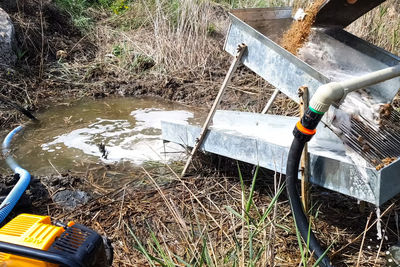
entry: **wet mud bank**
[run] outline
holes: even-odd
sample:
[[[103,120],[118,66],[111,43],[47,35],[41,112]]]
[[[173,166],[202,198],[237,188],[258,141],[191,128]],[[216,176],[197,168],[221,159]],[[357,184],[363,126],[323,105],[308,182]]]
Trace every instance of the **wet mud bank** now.
[[[75,208],[77,204],[84,204],[93,197],[91,196],[85,199],[77,197],[73,194],[69,196],[60,195],[59,192],[70,192],[68,190],[76,190],[73,188],[82,188],[84,183],[82,177],[66,173],[61,175],[41,176],[33,176],[27,189],[13,210],[4,222],[5,223],[19,214],[22,213],[47,214],[51,206],[58,205],[62,208],[68,209]],[[1,188],[0,189],[0,198],[4,199],[18,181],[19,177],[18,175],[8,175],[2,174],[0,177]],[[82,191],[73,191],[77,193]]]
[[[29,188],[21,201],[20,208],[26,208],[30,205],[40,213],[49,211],[40,209],[46,206],[69,211],[83,205],[107,192],[123,187],[126,183],[139,185],[145,183],[139,174],[145,169],[156,171],[160,177],[158,180],[161,184],[168,180],[163,174],[167,170],[166,163],[170,166],[179,165],[186,153],[185,148],[172,143],[163,144],[161,137],[161,121],[178,121],[182,123],[200,123],[205,115],[201,111],[174,102],[151,98],[127,98],[108,98],[97,100],[88,99],[65,105],[53,107],[43,113],[38,113],[39,122],[26,123],[22,132],[16,135],[11,142],[11,153],[7,155],[14,158],[20,165],[34,176]],[[18,180],[18,175],[5,175],[0,178],[4,184],[0,192],[0,196],[6,196]],[[3,174],[12,172],[3,160],[0,165]]]
[[[87,97],[95,99],[117,96],[146,96],[159,97],[184,104],[207,109],[211,106],[228,69],[231,58],[222,50],[224,35],[219,33],[209,37],[211,43],[215,45],[214,50],[210,52],[219,56],[212,58],[207,66],[199,66],[193,69],[178,71],[164,71],[161,66],[125,69],[119,65],[122,59],[113,52],[116,44],[104,43],[103,39],[107,37],[100,34],[104,27],[111,33],[122,29],[116,28],[108,29],[103,20],[107,15],[99,12],[93,14],[94,25],[91,32],[84,32],[74,25],[70,15],[56,6],[52,1],[44,0],[40,5],[39,1],[31,0],[29,1],[19,1],[17,6],[6,9],[15,25],[18,48],[20,52],[16,65],[0,72],[0,93],[33,113],[43,111],[55,105],[65,104],[65,98],[74,101]],[[243,67],[238,69],[232,83],[221,104],[221,108],[257,111],[261,111],[273,91],[272,87]],[[10,128],[18,122],[25,121],[25,117],[6,103],[0,101],[0,128]],[[285,107],[277,104],[272,112],[287,112],[289,106],[291,113],[298,107],[281,95],[281,101],[289,104]],[[111,51],[103,51],[104,47],[110,47]],[[227,12],[219,10],[221,14]]]

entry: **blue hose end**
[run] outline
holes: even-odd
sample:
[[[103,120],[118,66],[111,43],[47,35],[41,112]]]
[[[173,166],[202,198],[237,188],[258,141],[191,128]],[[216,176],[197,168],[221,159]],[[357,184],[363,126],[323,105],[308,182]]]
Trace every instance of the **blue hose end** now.
[[[24,128],[22,126],[18,126],[7,135],[3,142],[2,147],[2,151],[8,165],[14,172],[20,176],[20,178],[17,183],[1,204],[0,207],[0,223],[6,218],[15,206],[29,185],[31,180],[31,176],[29,172],[19,166],[15,160],[9,155],[10,149],[9,148],[13,137]]]

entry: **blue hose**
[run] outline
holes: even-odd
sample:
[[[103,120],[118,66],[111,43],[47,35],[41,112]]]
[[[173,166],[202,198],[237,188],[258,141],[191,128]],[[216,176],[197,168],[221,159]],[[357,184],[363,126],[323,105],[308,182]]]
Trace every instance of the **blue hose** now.
[[[15,160],[9,155],[10,150],[9,148],[12,138],[19,132],[24,128],[22,126],[18,126],[7,135],[3,142],[2,146],[2,150],[3,154],[6,158],[6,161],[9,167],[13,170],[15,174],[19,174],[20,178],[17,183],[1,204],[0,207],[0,223],[4,222],[3,221],[13,209],[28,186],[30,182],[31,176],[29,172],[19,166]]]

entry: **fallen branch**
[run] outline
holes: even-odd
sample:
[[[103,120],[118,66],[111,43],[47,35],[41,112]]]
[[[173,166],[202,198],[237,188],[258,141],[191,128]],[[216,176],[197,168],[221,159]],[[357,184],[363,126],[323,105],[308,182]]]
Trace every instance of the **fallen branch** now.
[[[33,114],[18,104],[12,101],[8,98],[1,94],[0,95],[0,102],[2,102],[9,105],[13,107],[19,111],[32,120],[36,122],[39,121]]]

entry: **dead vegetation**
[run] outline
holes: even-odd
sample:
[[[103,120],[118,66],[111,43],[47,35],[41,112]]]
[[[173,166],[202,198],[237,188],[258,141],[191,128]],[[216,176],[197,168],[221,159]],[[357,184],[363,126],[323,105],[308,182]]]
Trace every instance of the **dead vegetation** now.
[[[61,10],[49,0],[31,0],[29,1],[17,1],[14,7],[8,9],[16,28],[19,46],[17,67],[3,72],[0,78],[0,93],[9,97],[29,110],[37,110],[52,104],[42,99],[55,101],[61,97],[102,97],[115,94],[122,95],[156,95],[191,104],[191,95],[195,94],[207,103],[217,91],[229,63],[229,56],[222,50],[224,37],[228,24],[226,11],[230,4],[236,7],[250,6],[259,7],[263,3],[254,0],[219,2],[204,1],[199,6],[196,1],[178,1],[173,6],[167,1],[138,1],[112,6],[111,10],[91,8],[80,5],[78,15],[91,17],[78,17],[65,9]],[[395,0],[388,0],[385,4],[367,14],[348,27],[350,31],[394,53],[398,53],[399,41],[398,14]],[[233,82],[232,88],[236,89],[233,100],[224,103],[234,103],[238,98],[247,100],[234,104],[234,108],[259,111],[267,100],[271,87],[250,72],[242,70],[245,76]],[[9,106],[3,106],[0,116],[0,124],[5,128],[20,117],[17,113],[9,112]],[[283,107],[275,106],[275,112],[285,111],[292,115],[297,113],[297,105],[281,96]],[[300,1],[275,1],[264,5],[294,5],[298,7],[307,4]],[[83,26],[79,22],[93,23]],[[68,0],[58,0],[64,3]]]
[[[112,239],[115,251],[114,266],[196,266],[201,263],[206,266],[298,266],[302,261],[288,201],[282,188],[283,178],[278,173],[262,170],[254,173],[255,169],[245,164],[240,164],[240,176],[235,162],[222,158],[219,161],[225,169],[216,169],[215,160],[206,157],[202,161],[196,160],[195,165],[197,174],[182,181],[175,173],[183,166],[175,165],[170,167],[161,165],[136,171],[131,180],[113,186],[113,169],[109,167],[95,168],[85,174],[68,173],[62,176],[41,177],[41,183],[37,180],[27,192],[33,203],[34,211],[50,215],[57,220],[66,221],[72,220],[89,226]],[[394,242],[399,238],[395,223],[398,210],[397,199],[383,207],[381,218],[384,229],[384,239],[376,240],[376,220],[373,207],[367,207],[361,215],[356,202],[339,194],[318,189],[312,191],[315,204],[312,213],[313,228],[318,230],[318,235],[326,247],[332,245],[330,255],[335,266],[383,266],[385,253],[389,243]],[[88,203],[71,211],[53,202],[51,198],[59,188],[74,190],[82,189],[91,192],[92,198]],[[16,213],[31,211],[29,206],[19,208]],[[307,256],[307,265],[312,265],[313,257]],[[6,179],[9,185],[13,184],[12,180]]]
[[[387,1],[363,16],[347,27],[348,31],[370,42],[391,52],[396,55],[400,55],[400,8],[398,0],[387,0]]]
[[[180,5],[175,9],[164,8],[168,1],[155,1],[161,4],[156,5],[151,1],[137,1],[130,3],[126,11],[114,14],[102,9],[96,11],[95,18],[96,22],[90,32],[81,32],[72,22],[68,13],[61,11],[48,0],[18,1],[17,9],[9,12],[16,25],[21,49],[17,68],[2,74],[0,81],[2,94],[9,96],[31,110],[36,110],[51,105],[60,98],[103,97],[111,95],[152,95],[196,105],[200,102],[206,107],[210,106],[224,77],[230,58],[221,50],[228,21],[224,5],[205,1],[198,5],[196,1],[177,1]],[[69,189],[84,188],[94,192],[92,201],[70,213],[51,201],[51,188],[43,181],[50,194],[50,198],[34,199],[35,211],[62,220],[75,220],[91,227],[111,238],[115,248],[115,266],[143,266],[163,263],[167,266],[184,265],[183,260],[194,266],[196,262],[209,266],[298,266],[301,261],[296,234],[285,193],[278,196],[280,175],[272,173],[259,174],[250,204],[249,200],[252,172],[243,172],[245,183],[241,185],[235,163],[222,163],[228,170],[211,171],[211,163],[197,167],[195,175],[185,180],[178,179],[165,165],[161,171],[147,168],[132,174],[131,181],[117,188],[111,187],[112,175],[89,173],[76,175],[81,182],[63,185]],[[374,210],[370,206],[361,216],[356,202],[334,193],[318,189],[312,193],[318,201],[314,210],[316,217],[313,227],[326,246],[333,244],[331,255],[336,266],[378,266],[384,264],[384,250],[400,238],[395,223],[398,210],[398,203],[388,205],[382,214],[383,224],[387,226],[387,239],[375,240],[376,217],[367,215]],[[260,112],[274,89],[267,83],[244,68],[240,68],[222,103],[223,108]],[[392,20],[380,20],[385,27],[368,23],[371,18],[375,22],[382,12],[376,11],[366,15],[348,29],[396,53],[398,49],[397,28],[389,26],[400,18],[390,10],[396,10],[396,0],[389,0],[384,14],[391,14]],[[298,105],[281,94],[275,102],[271,112],[275,114],[297,115]],[[18,114],[3,110],[0,124],[4,129],[19,119]],[[393,29],[392,41],[385,40],[384,29]],[[375,25],[372,32],[379,32],[376,38],[371,32],[370,25]],[[146,254],[156,257],[149,259]],[[364,228],[369,229],[364,236]]]
[[[8,97],[28,110],[37,110],[41,105],[41,99],[57,95],[57,90],[52,91],[49,87],[54,84],[51,75],[52,70],[57,63],[57,51],[67,51],[69,59],[85,61],[92,59],[96,50],[92,42],[85,38],[72,23],[68,15],[60,11],[51,1],[45,0],[33,0],[31,1],[16,1],[15,4],[6,8],[14,24],[16,33],[17,49],[16,53],[18,61],[15,67],[7,69],[1,71],[0,78],[0,94]],[[19,114],[13,112],[8,105],[0,104],[0,126],[6,127],[18,120]]]

